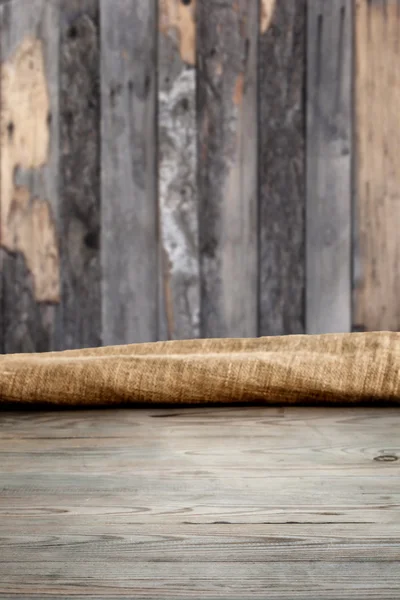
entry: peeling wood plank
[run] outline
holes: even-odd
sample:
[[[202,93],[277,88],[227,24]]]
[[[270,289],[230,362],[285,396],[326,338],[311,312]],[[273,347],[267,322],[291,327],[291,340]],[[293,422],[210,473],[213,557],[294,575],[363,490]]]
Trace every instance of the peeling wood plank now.
[[[277,18],[274,14],[278,7],[276,5],[276,0],[260,0],[260,30],[263,35],[268,29],[274,16],[275,20]]]
[[[171,339],[184,339],[200,337],[200,288],[198,238],[198,216],[196,174],[197,170],[196,106],[195,35],[195,0],[185,4],[178,0],[160,0],[158,15],[158,86],[159,202],[162,247],[161,306],[160,324],[165,332],[159,336]]]
[[[400,50],[400,1],[380,2],[357,0],[355,19],[356,50],[355,99],[357,157],[356,170],[356,243],[357,253],[354,268],[354,327],[363,330],[400,330],[400,325],[400,240],[398,231],[400,222],[400,136],[398,123],[400,106],[400,74],[399,70]]]
[[[236,336],[255,336],[258,332],[258,263],[257,212],[257,36],[259,26],[258,3],[242,0],[226,3],[203,0],[198,3],[197,44],[198,69],[199,207],[199,232],[201,263],[201,335],[205,337]]]
[[[260,213],[260,335],[300,334],[304,332],[305,310],[304,304],[305,268],[304,228],[305,214],[305,111],[303,90],[305,71],[305,48],[306,0],[280,0],[276,2],[263,0],[261,7],[259,58],[259,111],[260,135],[259,158]]]
[[[351,330],[351,167],[352,143],[352,5],[346,0],[333,0],[329,2],[316,0],[308,3],[307,92],[307,215],[306,227],[307,235],[306,245],[307,249],[306,327],[307,333],[347,332]]]
[[[63,348],[93,347],[101,345],[100,232],[100,80],[99,11],[98,0],[62,0],[61,6],[60,95],[60,115],[61,149],[60,168],[61,182],[62,254],[62,336],[61,344]]]
[[[59,48],[58,1],[32,0],[28,5],[21,0],[16,0],[0,7],[1,95],[1,145],[0,168],[1,174],[0,191],[1,213],[0,242],[2,257],[2,351],[7,352],[49,350],[56,347],[57,308],[60,298],[60,272],[58,238],[59,203],[58,196],[58,162],[59,152],[58,129],[58,54]]]
[[[1,72],[1,202],[2,216],[0,236],[2,246],[9,252],[19,252],[23,254],[28,268],[32,275],[35,299],[39,302],[58,302],[60,295],[59,260],[56,233],[48,200],[30,188],[28,183],[21,180],[30,178],[32,173],[46,166],[49,162],[50,144],[48,121],[50,110],[50,101],[46,77],[43,46],[43,41],[27,34],[21,41],[8,59],[2,61]]]
[[[102,113],[101,136],[101,185],[102,199],[101,222],[102,236],[101,251],[102,273],[102,327],[104,344],[152,341],[158,336],[158,252],[156,174],[156,92],[155,43],[157,32],[155,0],[120,0],[116,2],[100,0],[101,30],[101,99]]]

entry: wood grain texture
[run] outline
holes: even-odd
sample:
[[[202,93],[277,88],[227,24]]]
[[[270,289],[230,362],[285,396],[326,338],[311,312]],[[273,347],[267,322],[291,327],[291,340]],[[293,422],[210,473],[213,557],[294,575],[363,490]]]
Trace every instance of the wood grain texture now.
[[[352,4],[344,0],[333,0],[329,2],[317,0],[308,3],[307,46],[307,168],[306,229],[307,233],[306,248],[306,333],[347,332],[351,330],[351,172],[352,134]]]
[[[305,241],[304,237],[305,215],[305,123],[304,82],[306,62],[305,34],[306,28],[306,0],[276,0],[265,0],[261,3],[260,26],[261,32],[258,56],[259,70],[259,151],[260,219],[259,225],[260,243],[260,271],[259,275],[260,297],[260,335],[304,334],[305,312],[304,300],[305,292]]]
[[[64,348],[95,347],[101,345],[100,235],[100,82],[99,23],[98,0],[61,0],[60,102],[60,168],[62,252],[62,337],[58,346]]]
[[[102,114],[101,137],[101,188],[102,198],[101,221],[102,238],[101,249],[102,277],[102,327],[104,344],[152,341],[158,337],[158,253],[156,181],[156,72],[155,41],[157,36],[155,0],[119,0],[115,2],[100,0],[101,28],[101,106]]]
[[[398,557],[400,538],[399,486],[400,460],[398,441],[399,414],[396,409],[248,408],[217,409],[80,411],[76,412],[0,412],[0,596],[17,598],[170,598],[265,598],[266,588],[270,599],[394,599],[400,592]]]
[[[201,260],[201,337],[254,336],[258,334],[258,259],[257,208],[257,51],[258,3],[241,0],[234,2],[215,2],[211,0],[198,2],[197,23],[199,175],[198,179],[199,201],[199,233]]]
[[[356,327],[368,330],[400,330],[399,296],[400,292],[400,242],[398,231],[400,220],[400,167],[399,162],[400,138],[398,119],[400,104],[400,74],[398,68],[400,53],[400,2],[396,0],[384,2],[358,0],[356,4],[355,27],[356,68],[355,79],[355,101],[357,156],[356,187],[357,261],[355,265],[355,312],[354,319]]]
[[[160,0],[158,12],[158,94],[159,200],[162,251],[161,296],[160,300],[161,310],[160,324],[166,332],[159,337],[171,339],[184,339],[200,337],[200,286],[198,240],[198,215],[197,192],[196,77],[195,61],[196,53],[195,20],[195,1],[186,4],[179,0]]]
[[[33,0],[28,5],[21,0],[16,0],[0,7],[1,99],[1,147],[0,151],[1,191],[1,229],[0,233],[2,280],[0,349],[4,352],[40,351],[54,348],[57,335],[60,292],[60,274],[58,236],[59,204],[58,191],[58,160],[59,152],[58,129],[58,45],[59,37],[58,14],[58,1]]]

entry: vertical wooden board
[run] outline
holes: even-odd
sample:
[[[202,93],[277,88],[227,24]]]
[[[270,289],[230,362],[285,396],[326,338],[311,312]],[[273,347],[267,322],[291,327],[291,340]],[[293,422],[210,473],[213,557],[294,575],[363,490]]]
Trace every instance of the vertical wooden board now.
[[[305,254],[304,226],[305,222],[305,108],[304,103],[306,0],[261,0],[259,60],[259,128],[260,243],[260,335],[304,334],[305,310],[304,304]]]
[[[59,207],[58,190],[59,144],[58,128],[59,124],[58,94],[59,10],[58,0],[14,0],[0,7],[1,99],[0,198],[1,221],[0,232],[0,246],[2,277],[1,320],[1,350],[8,353],[13,352],[45,351],[55,348],[59,322],[60,282],[59,246],[58,237]]]
[[[354,318],[355,328],[366,330],[400,330],[400,239],[399,235],[400,217],[400,130],[399,121],[400,99],[400,1],[357,0],[355,19],[356,49],[355,102],[357,157],[356,188],[356,214],[358,250],[357,261],[355,265]]]
[[[159,202],[162,248],[162,271],[160,291],[161,323],[167,332],[162,337],[177,339],[200,337],[200,288],[198,238],[198,214],[196,176],[197,170],[196,101],[196,75],[195,66],[196,48],[195,25],[195,0],[185,3],[180,0],[160,0],[158,11],[158,130],[159,156]]]
[[[306,329],[308,333],[346,332],[351,330],[351,165],[352,141],[352,4],[345,0],[310,0],[308,4],[307,51],[307,137],[306,260]]]
[[[201,332],[204,337],[239,336],[255,336],[258,332],[258,262],[257,203],[257,60],[258,2],[239,0],[232,2],[216,2],[212,0],[200,0],[197,12],[198,99],[199,223],[199,234],[201,270]]]
[[[61,245],[62,255],[62,348],[93,347],[101,345],[101,309],[100,264],[100,89],[99,13],[98,0],[62,0],[61,6],[60,75],[60,204],[62,235]]]
[[[114,344],[153,341],[158,337],[158,251],[156,173],[156,92],[155,43],[157,32],[155,0],[100,0],[101,42],[101,200],[102,314],[103,344]]]

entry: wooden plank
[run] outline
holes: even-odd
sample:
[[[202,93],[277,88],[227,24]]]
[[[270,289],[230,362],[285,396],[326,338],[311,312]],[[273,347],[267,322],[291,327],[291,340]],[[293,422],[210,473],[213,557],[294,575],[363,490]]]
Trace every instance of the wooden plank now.
[[[101,248],[102,280],[102,332],[104,345],[113,344],[153,341],[158,335],[158,250],[156,180],[156,89],[155,44],[157,32],[155,0],[119,0],[115,2],[100,0],[101,76],[101,193],[102,199],[101,222],[102,237]]]
[[[307,131],[306,268],[306,333],[346,332],[351,330],[351,168],[352,142],[352,3],[342,0],[314,0],[308,3],[307,48]]]
[[[385,600],[398,597],[399,591],[397,561],[369,563],[370,561],[350,563],[330,562],[295,561],[283,563],[278,570],[272,562],[264,564],[260,562],[241,564],[229,561],[219,562],[208,561],[179,564],[173,562],[167,563],[147,564],[138,569],[136,564],[131,570],[118,565],[118,561],[112,563],[113,571],[107,562],[92,562],[88,556],[86,562],[86,575],[83,561],[71,563],[55,562],[27,564],[24,574],[17,579],[18,568],[16,564],[4,565],[7,570],[1,585],[6,597],[20,598],[61,598],[69,600],[104,597],[108,600],[129,599],[133,596],[143,599],[153,599],[170,596],[180,600],[203,598],[207,600],[244,599],[250,594],[252,599],[265,599],[265,590],[275,590],[267,597],[272,600],[320,600],[322,592],[324,599],[335,600],[339,597],[348,600]],[[44,585],[41,574],[46,567],[50,576]]]
[[[198,5],[197,23],[199,175],[198,179],[199,199],[199,231],[201,262],[201,333],[202,337],[241,336],[256,336],[258,332],[258,247],[257,224],[258,220],[257,195],[257,51],[258,3],[241,0],[234,2],[216,2],[212,0],[202,0]]]
[[[58,159],[59,155],[58,126],[59,119],[58,100],[58,56],[59,46],[58,1],[33,0],[27,3],[23,0],[15,0],[0,7],[1,101],[0,199],[1,211],[0,245],[2,280],[0,349],[4,352],[43,351],[56,347],[58,308],[60,297],[60,272],[58,238],[59,205],[58,192]]]
[[[63,348],[92,347],[101,345],[101,301],[100,278],[100,88],[99,22],[98,0],[62,0],[61,9],[60,102],[60,169],[62,252],[62,338],[59,345]]]
[[[357,150],[356,203],[358,254],[355,269],[355,325],[358,329],[373,330],[400,330],[400,309],[399,305],[400,287],[400,242],[398,231],[400,220],[400,170],[399,159],[400,137],[398,124],[400,77],[398,68],[400,41],[400,2],[396,0],[385,2],[358,0],[356,4],[355,29],[356,41],[355,105]]]
[[[195,29],[195,1],[184,3],[180,0],[160,0],[158,12],[158,131],[159,153],[159,198],[162,250],[161,319],[168,339],[184,339],[200,337],[200,286],[198,240],[197,173],[196,98],[196,77],[195,62],[196,52]]]
[[[398,597],[400,590],[398,551],[400,541],[398,409],[355,408],[239,407],[168,410],[35,412],[0,412],[0,595],[16,598],[146,598],[244,598],[265,598],[265,588],[272,599],[378,599]]]
[[[260,134],[259,157],[260,213],[260,335],[276,335],[304,333],[305,313],[304,299],[305,289],[305,241],[304,236],[305,214],[305,110],[303,94],[306,56],[305,48],[306,14],[306,0],[262,0],[260,19],[259,70],[259,110]]]

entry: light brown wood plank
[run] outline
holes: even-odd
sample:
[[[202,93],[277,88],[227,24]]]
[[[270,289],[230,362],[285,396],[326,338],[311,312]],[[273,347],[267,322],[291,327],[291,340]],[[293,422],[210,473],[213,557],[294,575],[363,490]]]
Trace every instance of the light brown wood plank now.
[[[102,313],[102,337],[104,345],[153,341],[158,338],[158,245],[156,183],[156,68],[156,0],[100,0],[101,80],[101,213]]]
[[[255,597],[283,599],[392,598],[400,594],[399,556],[400,538],[400,448],[398,444],[399,410],[388,408],[243,408],[43,412],[0,412],[0,595],[18,598],[135,598],[232,598]]]
[[[60,149],[60,202],[62,241],[62,331],[58,346],[63,349],[87,347],[101,346],[100,237],[100,64],[99,41],[99,0],[62,0],[61,7],[60,94]]]
[[[260,206],[259,210],[260,254],[259,279],[260,301],[260,335],[304,334],[305,320],[304,296],[305,292],[305,122],[304,82],[306,63],[306,0],[262,0],[260,18],[260,41],[258,54],[259,76],[259,164]]]
[[[373,330],[400,330],[399,296],[400,292],[400,241],[398,233],[400,222],[400,131],[398,123],[400,104],[400,75],[398,67],[400,56],[400,2],[396,0],[384,2],[357,0],[355,23],[356,70],[355,77],[355,104],[357,149],[356,194],[357,255],[355,266],[355,325],[358,329]]]
[[[158,112],[159,196],[160,223],[162,246],[160,301],[161,314],[160,319],[160,337],[170,339],[192,339],[200,336],[200,286],[198,240],[197,161],[196,96],[196,45],[195,24],[196,4],[195,0],[186,4],[179,0],[160,0],[158,12]]]
[[[351,330],[351,207],[352,105],[352,35],[353,3],[346,0],[313,0],[308,3],[307,20],[307,153],[306,234],[306,333],[347,332]]]
[[[59,139],[59,118],[58,95],[59,71],[59,0],[14,0],[0,7],[1,100],[0,199],[1,224],[0,237],[0,257],[2,280],[0,348],[2,352],[46,351],[57,348],[61,283],[59,248],[59,187],[58,183]]]
[[[216,2],[212,0],[202,0],[198,4],[197,25],[199,173],[198,182],[199,204],[199,232],[201,260],[201,337],[245,337],[258,335],[258,214],[257,191],[257,89],[258,3],[241,0],[233,2]]]

